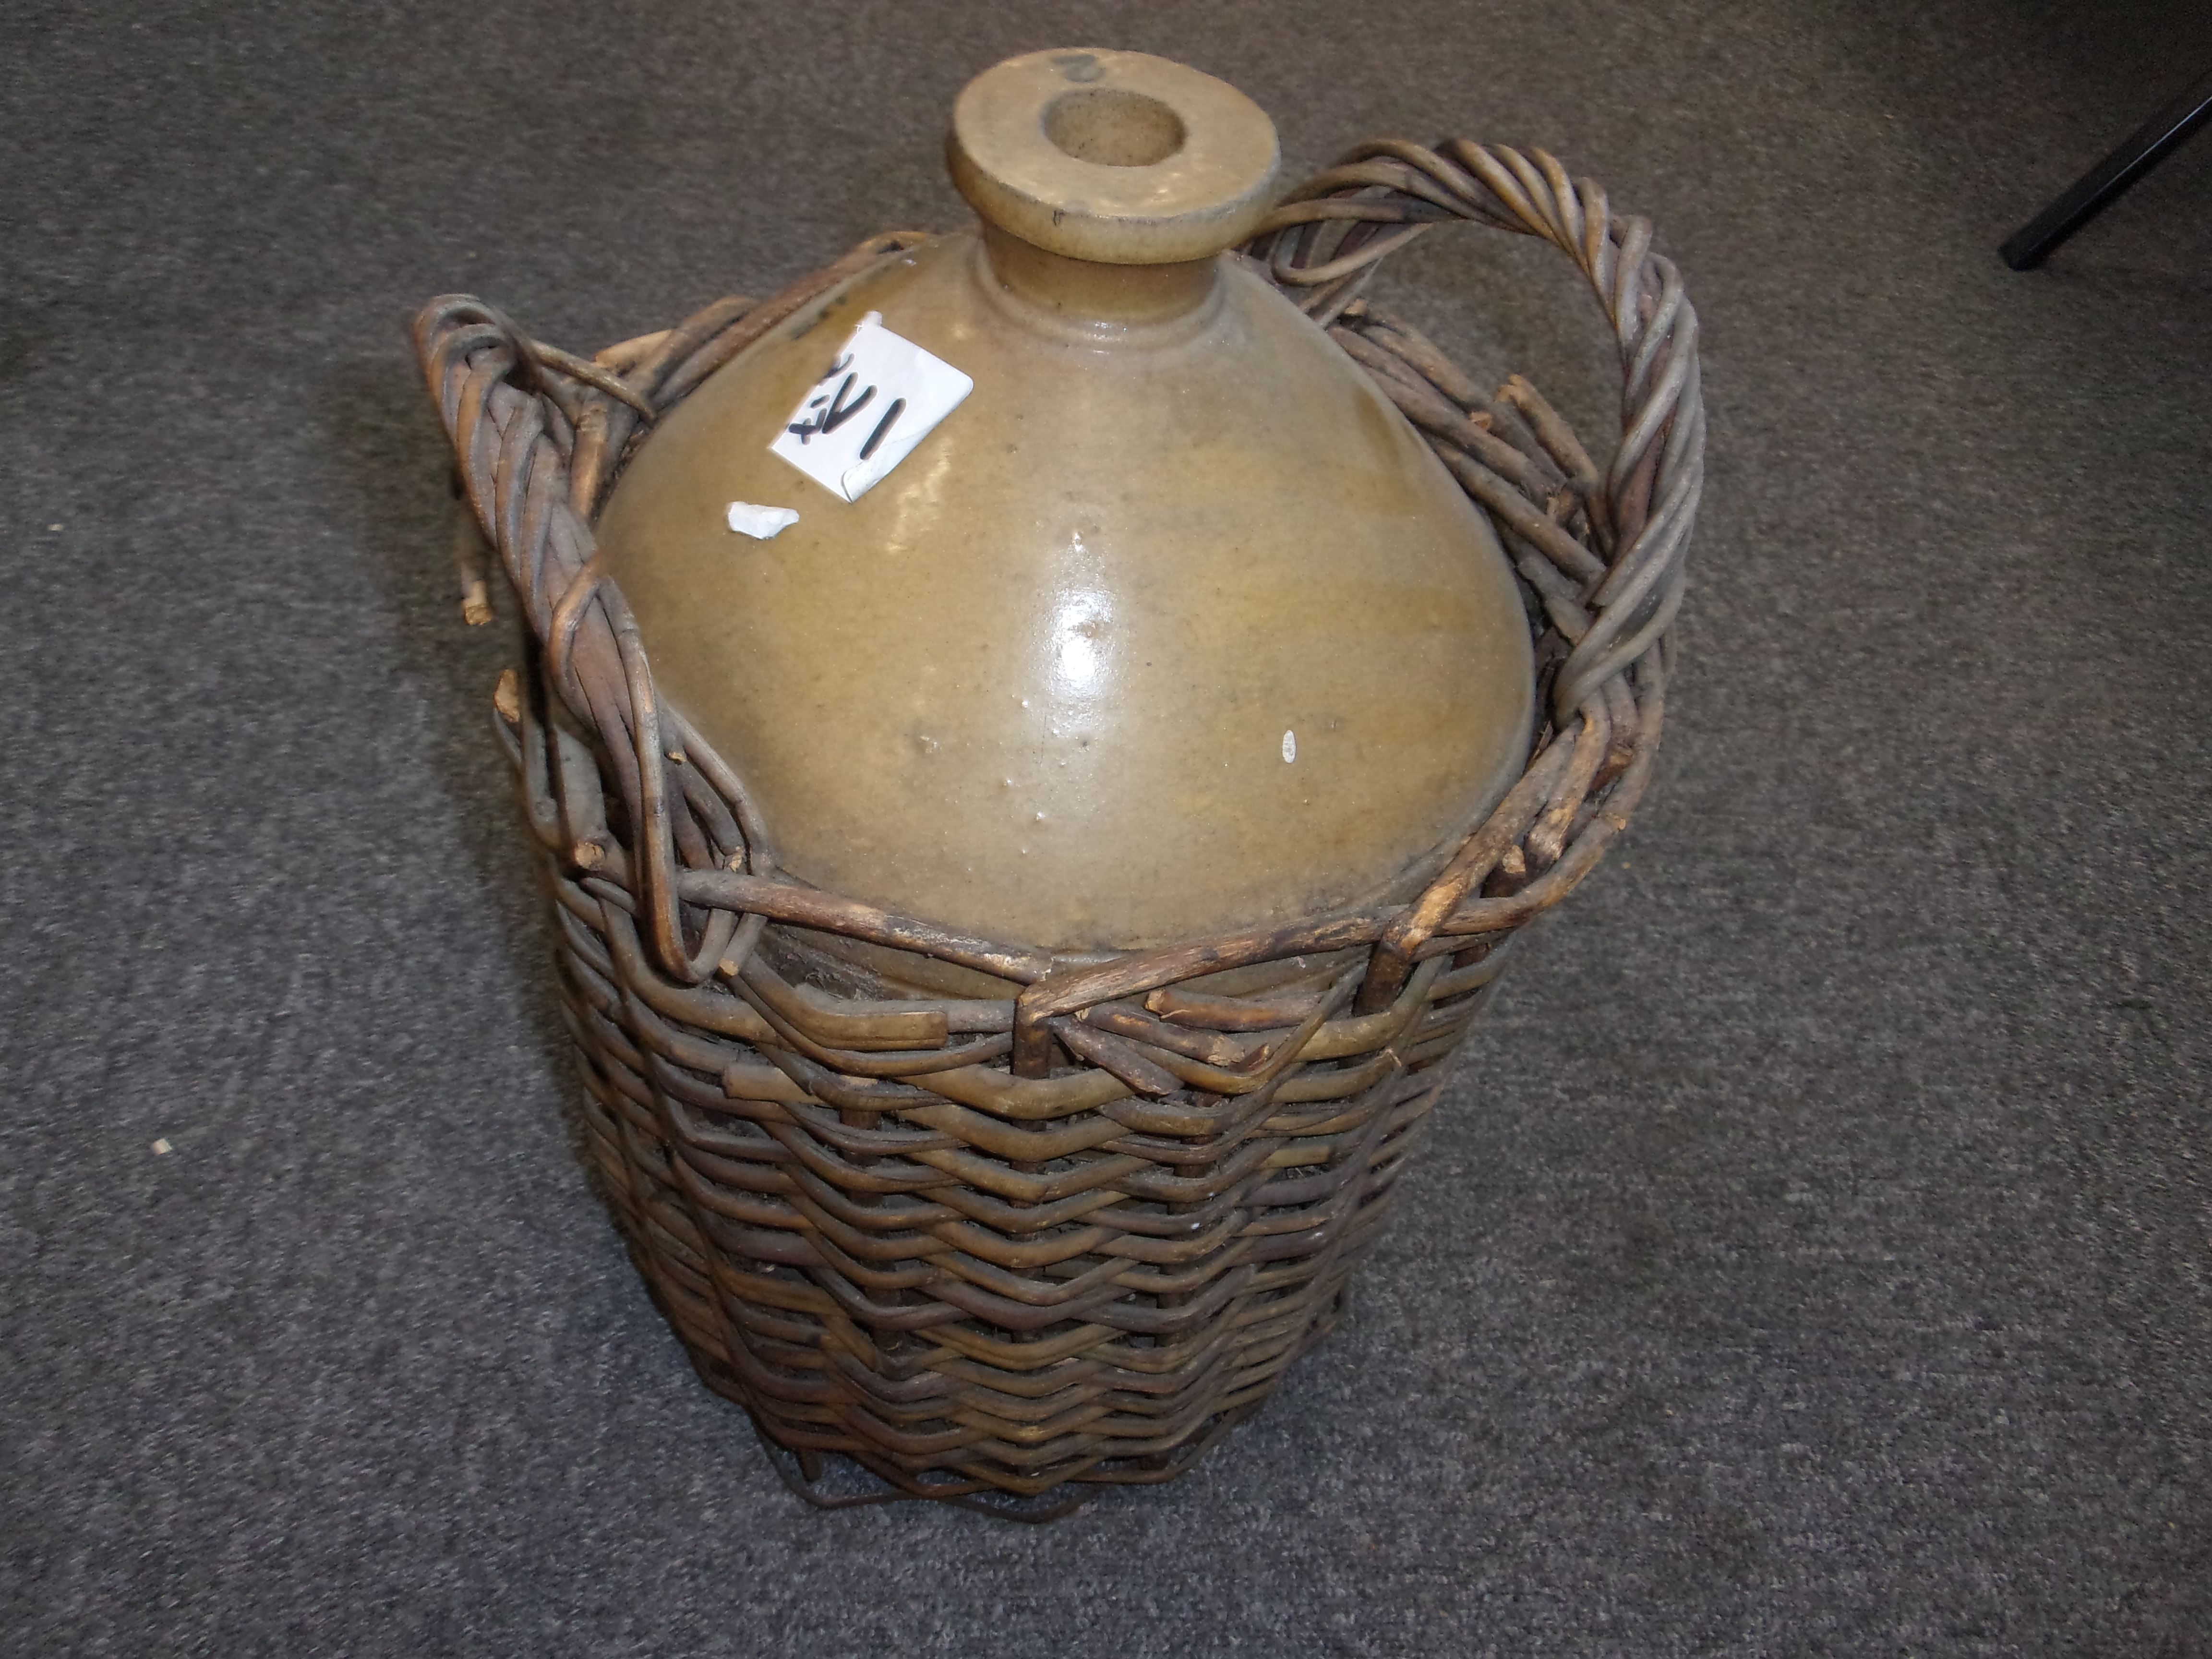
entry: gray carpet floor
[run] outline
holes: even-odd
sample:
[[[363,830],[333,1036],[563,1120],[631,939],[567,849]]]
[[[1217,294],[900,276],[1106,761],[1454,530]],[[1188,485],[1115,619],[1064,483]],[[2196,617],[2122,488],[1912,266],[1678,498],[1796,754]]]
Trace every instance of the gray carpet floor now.
[[[2212,854],[2212,137],[2181,153],[2037,276],[2004,270],[1996,241],[2212,58],[2212,12],[2019,0],[1408,0],[1407,4],[662,4],[8,3],[0,20],[0,702],[9,730],[0,799],[0,1651],[27,1655],[1212,1655],[2212,1653],[2212,1148],[2207,1148],[2207,854]],[[1704,314],[1713,465],[1660,785],[1623,850],[1544,928],[1476,1038],[1345,1328],[1192,1477],[1035,1530],[927,1507],[817,1515],[777,1484],[739,1414],[701,1388],[644,1296],[579,1169],[541,925],[484,711],[503,642],[459,626],[442,544],[445,461],[403,337],[413,307],[456,288],[489,295],[542,337],[585,349],[663,325],[724,291],[763,292],[877,228],[958,222],[938,152],[950,100],[970,73],[1019,49],[1098,43],[1183,57],[1252,93],[1306,164],[1370,134],[1540,143],[1656,219]],[[1389,287],[1485,376],[1524,369],[1595,426],[1607,404],[1595,315],[1540,252],[1468,234],[1409,255]]]

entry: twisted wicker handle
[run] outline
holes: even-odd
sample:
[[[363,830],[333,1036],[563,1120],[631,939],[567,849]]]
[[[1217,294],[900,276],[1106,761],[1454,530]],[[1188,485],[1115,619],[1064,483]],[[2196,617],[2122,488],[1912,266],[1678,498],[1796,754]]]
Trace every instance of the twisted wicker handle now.
[[[460,486],[488,542],[498,550],[562,702],[597,744],[617,782],[632,824],[638,907],[659,965],[683,983],[697,984],[712,975],[740,923],[735,910],[714,908],[696,951],[684,942],[678,869],[749,871],[758,880],[775,868],[767,828],[738,777],[673,710],[659,706],[633,615],[599,562],[591,522],[633,437],[773,325],[853,273],[924,240],[913,233],[893,233],[870,240],[764,301],[726,298],[673,328],[586,360],[531,338],[495,308],[469,295],[442,295],[418,313],[413,339],[431,392],[454,447]],[[611,844],[568,850],[586,868],[621,853]]]
[[[1475,438],[1465,420],[1437,419],[1437,390],[1465,408],[1486,403],[1425,340],[1367,310],[1348,349],[1382,379],[1419,425],[1450,445],[1443,457],[1467,488],[1565,580],[1534,580],[1554,624],[1573,646],[1552,690],[1554,715],[1563,726],[1602,683],[1636,660],[1672,622],[1683,592],[1686,550],[1703,485],[1705,424],[1698,352],[1698,325],[1674,264],[1652,251],[1650,222],[1637,216],[1613,219],[1603,189],[1589,180],[1571,181],[1554,157],[1451,140],[1434,150],[1395,140],[1366,143],[1301,187],[1267,220],[1250,247],[1309,314],[1325,325],[1338,322],[1383,258],[1443,221],[1461,220],[1540,237],[1569,255],[1589,281],[1616,336],[1623,374],[1622,439],[1602,477],[1563,420],[1518,376],[1504,392],[1587,512],[1602,562],[1560,530],[1559,516],[1528,510],[1546,480],[1524,465],[1530,459],[1486,432]]]
[[[1612,804],[1621,820],[1648,773],[1656,719],[1639,742],[1622,740],[1638,710],[1626,673],[1661,644],[1682,601],[1686,547],[1703,487],[1705,428],[1695,317],[1674,263],[1654,252],[1649,221],[1613,217],[1601,187],[1571,179],[1554,157],[1453,140],[1431,149],[1395,140],[1365,143],[1297,191],[1266,221],[1249,249],[1419,426],[1444,464],[1486,508],[1567,650],[1549,665],[1551,720],[1562,731],[1579,716],[1580,730],[1540,751],[1521,783],[1421,896],[1393,921],[1375,949],[1358,1006],[1364,1013],[1390,1006],[1419,951],[1525,836],[1524,861],[1557,867],[1583,801],[1617,775],[1638,773]],[[1382,259],[1438,223],[1466,221],[1543,238],[1576,261],[1615,331],[1623,378],[1621,441],[1602,475],[1565,422],[1529,383],[1516,375],[1492,404],[1412,326],[1358,298]]]

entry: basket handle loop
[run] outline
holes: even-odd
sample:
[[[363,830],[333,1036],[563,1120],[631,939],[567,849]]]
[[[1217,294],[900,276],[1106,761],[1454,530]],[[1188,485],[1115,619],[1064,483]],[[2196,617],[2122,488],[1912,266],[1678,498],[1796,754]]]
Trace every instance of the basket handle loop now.
[[[734,774],[691,728],[659,704],[629,605],[599,563],[592,520],[634,435],[761,334],[857,270],[918,244],[918,234],[897,231],[872,238],[764,301],[723,299],[674,328],[583,359],[529,337],[495,307],[470,295],[447,295],[427,305],[416,319],[413,341],[433,398],[454,449],[458,484],[485,538],[497,550],[560,697],[597,743],[626,810],[635,846],[621,902],[635,908],[659,969],[683,983],[697,984],[714,973],[739,922],[737,913],[714,908],[696,951],[687,948],[677,876],[679,866],[744,865],[763,875],[775,864],[763,822]],[[481,599],[474,569],[466,569],[464,587]]]
[[[1273,280],[1352,355],[1407,414],[1492,521],[1565,649],[1552,669],[1547,711],[1552,736],[1515,789],[1467,838],[1431,886],[1395,918],[1373,951],[1356,1009],[1364,1014],[1392,1005],[1430,941],[1495,872],[1530,892],[1547,876],[1547,904],[1594,862],[1650,772],[1664,643],[1684,594],[1684,559],[1703,484],[1705,432],[1697,319],[1674,264],[1654,252],[1649,221],[1613,215],[1601,187],[1571,178],[1552,155],[1453,139],[1431,149],[1390,139],[1365,143],[1290,194],[1247,247]],[[1622,377],[1621,436],[1601,472],[1562,417],[1519,375],[1489,401],[1414,327],[1360,297],[1381,260],[1439,223],[1468,222],[1543,239],[1573,259],[1615,335]],[[1609,814],[1589,810],[1610,787]],[[1640,719],[1639,687],[1653,707]]]

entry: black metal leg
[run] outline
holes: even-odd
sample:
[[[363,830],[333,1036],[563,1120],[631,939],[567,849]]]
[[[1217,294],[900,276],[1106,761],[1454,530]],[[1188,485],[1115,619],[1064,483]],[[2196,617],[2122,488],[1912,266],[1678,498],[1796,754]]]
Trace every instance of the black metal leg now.
[[[2053,251],[2119,196],[2212,115],[2212,72],[2207,72],[2001,246],[2001,257],[2012,270],[2025,270],[2039,266]]]

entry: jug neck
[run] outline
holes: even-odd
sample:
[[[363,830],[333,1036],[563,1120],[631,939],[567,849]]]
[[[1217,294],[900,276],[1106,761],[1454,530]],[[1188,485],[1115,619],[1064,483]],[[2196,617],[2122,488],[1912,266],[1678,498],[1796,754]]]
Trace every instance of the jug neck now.
[[[1107,337],[1160,329],[1207,310],[1218,295],[1221,276],[1215,258],[1144,264],[1116,264],[1071,257],[1041,248],[987,221],[981,227],[984,257],[991,280],[1024,311],[1054,331]]]

